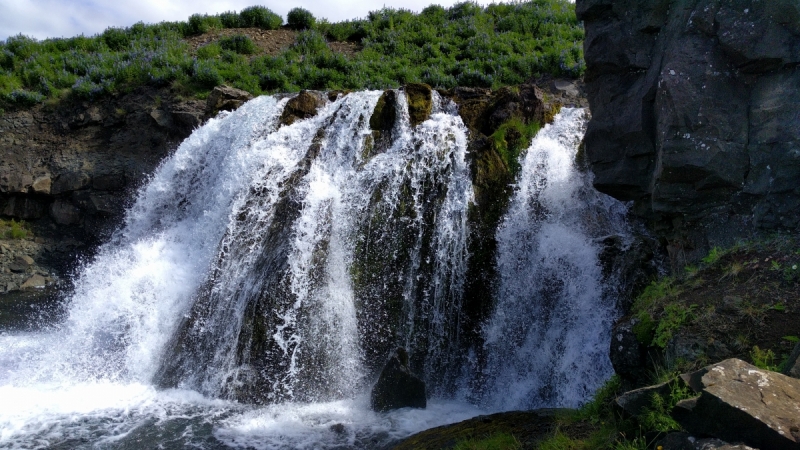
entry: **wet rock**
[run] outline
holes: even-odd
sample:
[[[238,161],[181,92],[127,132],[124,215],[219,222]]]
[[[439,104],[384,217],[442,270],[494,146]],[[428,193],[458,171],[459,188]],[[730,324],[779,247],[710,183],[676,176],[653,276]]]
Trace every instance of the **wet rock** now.
[[[95,176],[92,181],[92,187],[97,190],[106,191],[120,190],[126,186],[126,176],[122,173],[116,173],[114,174],[104,174]]]
[[[64,225],[74,225],[80,223],[81,219],[81,214],[80,210],[67,200],[62,200],[60,199],[53,202],[50,208],[50,214],[52,218],[57,224]]]
[[[36,274],[29,278],[21,285],[20,289],[44,288],[46,285],[46,279],[42,275]]]
[[[414,127],[427,120],[431,113],[432,109],[432,91],[430,85],[415,83],[404,86],[404,91],[406,95],[408,103],[408,108],[411,126]]]
[[[425,408],[427,403],[425,385],[423,381],[411,373],[408,367],[408,355],[404,348],[398,348],[389,360],[380,375],[378,380],[371,393],[371,406],[373,410],[380,412],[406,407],[419,408]]]
[[[709,366],[694,375],[692,385],[702,388],[699,398],[681,401],[672,413],[675,418],[687,431],[693,434],[712,436],[730,442],[741,442],[760,448],[779,449],[800,449],[800,381],[778,373],[763,370],[737,359],[730,359]]]
[[[650,377],[647,367],[647,345],[637,337],[636,328],[640,323],[640,319],[632,317],[623,319],[615,325],[612,331],[611,347],[609,355],[615,372],[621,378],[634,386],[640,386],[646,383]]]
[[[787,359],[785,364],[783,373],[794,378],[800,379],[800,342],[795,345],[793,350]]]
[[[212,116],[221,111],[232,111],[237,109],[245,102],[253,98],[248,92],[228,86],[222,85],[214,88],[207,98],[206,109],[207,113]]]
[[[30,257],[26,255],[20,255],[15,257],[12,263],[8,266],[11,271],[17,273],[21,273],[26,271],[34,264],[34,260]]]
[[[281,116],[280,121],[281,125],[290,125],[296,121],[310,118],[315,116],[320,108],[327,103],[327,98],[322,92],[303,90],[299,94],[288,101]]]
[[[14,195],[5,199],[5,202],[1,197],[2,206],[0,209],[3,215],[19,219],[28,220],[41,218],[45,212],[45,206],[40,199],[28,196]]]
[[[397,116],[397,92],[393,90],[387,90],[382,94],[377,103],[370,118],[370,128],[373,130],[371,135],[365,141],[365,147],[362,152],[362,158],[365,160],[374,155],[384,152],[391,144],[393,137],[392,133]]]

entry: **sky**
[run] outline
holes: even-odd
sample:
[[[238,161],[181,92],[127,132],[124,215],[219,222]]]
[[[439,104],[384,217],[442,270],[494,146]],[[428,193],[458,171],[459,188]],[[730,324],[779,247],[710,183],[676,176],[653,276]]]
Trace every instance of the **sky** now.
[[[335,21],[366,17],[369,11],[377,10],[383,7],[403,8],[418,11],[431,4],[439,4],[446,7],[451,6],[456,0],[237,0],[4,0],[0,0],[0,41],[19,33],[39,39],[51,37],[69,37],[81,34],[88,35],[96,34],[111,26],[126,27],[138,22],[153,23],[168,21],[186,20],[191,14],[198,13],[214,14],[231,10],[237,11],[256,4],[265,6],[286,19],[287,12],[294,7],[305,7],[317,17]],[[490,4],[490,0],[479,0],[480,5]]]

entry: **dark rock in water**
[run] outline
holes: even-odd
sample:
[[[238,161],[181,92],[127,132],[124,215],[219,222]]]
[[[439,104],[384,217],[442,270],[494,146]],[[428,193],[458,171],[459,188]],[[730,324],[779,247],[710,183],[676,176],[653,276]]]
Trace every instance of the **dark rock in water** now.
[[[604,0],[577,0],[576,13],[585,26],[586,87],[593,115],[584,140],[597,189],[620,199],[634,201],[634,211],[654,224],[654,229],[674,247],[675,268],[703,257],[711,245],[727,246],[762,230],[795,229],[800,225],[800,191],[796,190],[800,173],[800,69],[800,4],[795,0],[749,2],[652,0],[613,2]]]
[[[774,449],[800,449],[800,381],[775,372],[763,370],[738,359],[730,359],[708,366],[700,372],[684,377],[690,387],[702,389],[698,398],[679,402],[672,415],[690,433],[715,437],[731,442],[743,442],[754,447]]]
[[[371,407],[376,411],[381,412],[405,407],[426,408],[426,394],[425,385],[423,381],[411,373],[408,367],[408,355],[404,348],[398,348],[395,353],[389,360],[380,375],[378,381],[371,391]]]
[[[345,425],[340,423],[332,424],[329,428],[329,430],[337,434],[345,434],[347,430],[346,426]]]
[[[411,126],[414,127],[428,119],[432,110],[432,91],[430,86],[426,84],[421,84],[416,83],[406,85],[404,89],[408,102],[408,108]]]
[[[673,432],[668,434],[662,439],[656,443],[655,448],[659,448],[663,450],[757,450],[744,444],[731,444],[721,440],[712,438],[698,439],[684,432]]]
[[[280,121],[281,125],[290,125],[296,121],[310,118],[315,116],[320,108],[327,103],[327,98],[323,93],[314,91],[303,90],[299,94],[288,101],[281,116]]]
[[[372,136],[367,138],[363,152],[363,156],[365,160],[371,156],[384,152],[391,144],[393,137],[392,132],[397,116],[397,93],[393,90],[387,90],[380,97],[374,109],[369,121],[372,132]]]
[[[206,109],[208,114],[213,116],[220,111],[232,111],[239,108],[245,102],[253,98],[248,92],[228,86],[223,85],[215,87],[209,95],[207,99]]]

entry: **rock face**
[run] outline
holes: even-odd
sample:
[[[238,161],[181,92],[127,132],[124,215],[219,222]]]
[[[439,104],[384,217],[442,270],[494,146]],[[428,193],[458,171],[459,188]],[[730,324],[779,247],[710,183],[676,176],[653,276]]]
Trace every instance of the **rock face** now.
[[[423,381],[411,373],[408,367],[408,355],[404,348],[398,348],[389,360],[380,375],[378,380],[371,393],[371,406],[375,411],[382,412],[405,407],[426,408],[426,394],[425,385]]]
[[[800,379],[800,343],[795,345],[795,346],[789,357],[787,359],[783,374]]]
[[[696,261],[710,245],[722,245],[762,230],[800,227],[800,91],[800,4],[794,0],[755,1],[691,0],[577,0],[576,10],[585,27],[586,86],[593,115],[584,141],[598,189],[618,198],[635,202],[635,212],[654,221],[657,231],[669,241],[673,257]]]
[[[102,98],[90,103],[67,100],[55,106],[41,105],[25,110],[8,111],[0,117],[0,216],[23,220],[32,226],[34,236],[44,239],[42,252],[36,260],[46,266],[69,266],[77,248],[88,248],[104,239],[118,223],[134,190],[181,141],[200,125],[205,115],[203,102],[178,100],[166,89],[142,88],[124,96]]]
[[[679,402],[673,414],[680,424],[689,432],[698,435],[709,435],[730,442],[742,442],[763,449],[800,449],[800,381],[774,372],[763,370],[737,359],[729,359],[707,367],[698,373],[683,376],[684,380],[691,388],[701,391],[699,397]]]

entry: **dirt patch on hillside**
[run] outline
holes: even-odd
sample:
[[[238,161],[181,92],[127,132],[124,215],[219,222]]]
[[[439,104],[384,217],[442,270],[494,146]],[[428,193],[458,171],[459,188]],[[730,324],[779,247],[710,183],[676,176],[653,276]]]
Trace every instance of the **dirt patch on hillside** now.
[[[190,37],[185,40],[190,45],[192,53],[196,52],[198,48],[217,41],[221,38],[236,35],[245,35],[251,39],[260,50],[255,56],[269,55],[270,56],[276,56],[294,44],[297,36],[297,32],[288,29],[270,30],[265,30],[258,28],[238,28],[234,29],[223,29],[213,30],[206,34]],[[360,44],[351,42],[329,42],[328,44],[332,51],[351,57],[358,53],[362,48]]]

